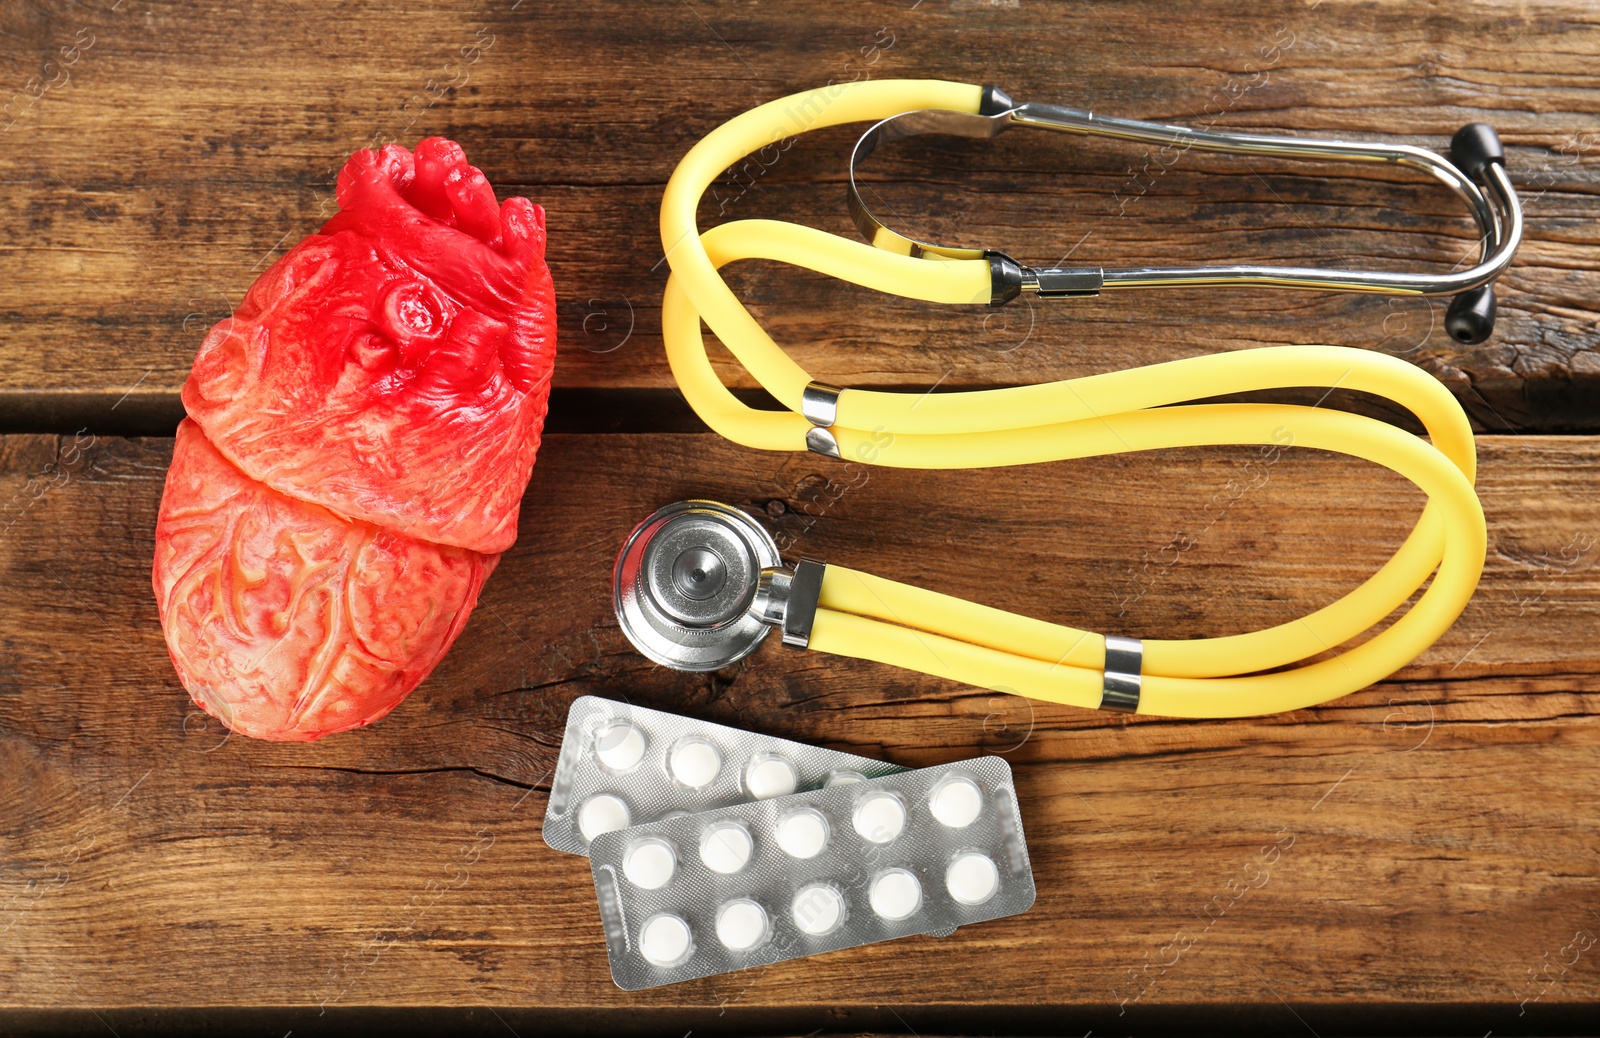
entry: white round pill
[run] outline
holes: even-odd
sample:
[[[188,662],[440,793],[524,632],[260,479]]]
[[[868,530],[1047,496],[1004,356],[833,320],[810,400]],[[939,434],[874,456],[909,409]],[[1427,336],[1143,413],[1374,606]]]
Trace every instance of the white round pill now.
[[[838,928],[844,919],[845,907],[843,896],[837,888],[828,883],[812,883],[801,888],[796,892],[791,905],[791,915],[796,926],[804,933],[815,936],[825,935]]]
[[[856,804],[851,821],[857,833],[872,843],[888,843],[900,835],[906,822],[905,808],[897,797],[890,793],[876,792],[863,798]]]
[[[755,901],[742,898],[725,903],[719,908],[716,919],[716,929],[719,940],[727,948],[737,951],[748,950],[763,942],[769,933],[768,917],[764,909]]]
[[[836,770],[827,775],[823,784],[825,788],[861,782],[866,780],[866,776],[862,772],[851,770]]]
[[[647,919],[641,928],[639,940],[640,953],[650,962],[659,966],[669,967],[678,964],[688,957],[693,947],[689,926],[681,917],[670,914],[658,914]]]
[[[719,874],[732,874],[741,871],[751,858],[753,843],[750,832],[737,822],[724,821],[715,823],[706,830],[701,839],[700,850],[701,859],[708,869]]]
[[[627,804],[618,797],[611,794],[597,794],[584,801],[579,810],[578,823],[580,831],[586,840],[591,841],[605,833],[627,828],[632,820]]]
[[[905,919],[917,911],[922,901],[921,885],[914,875],[905,869],[896,868],[880,873],[873,882],[869,896],[869,902],[875,914],[885,919],[893,921]]]
[[[954,900],[965,905],[979,905],[989,900],[997,891],[999,884],[998,870],[992,859],[980,852],[962,852],[953,859],[946,872],[947,891]]]
[[[676,865],[676,855],[671,845],[662,839],[652,837],[636,841],[628,847],[624,855],[623,872],[633,884],[647,890],[659,889],[673,877]]]
[[[669,769],[674,779],[686,786],[697,789],[707,786],[715,779],[721,768],[721,755],[713,745],[704,739],[692,737],[680,741],[673,747],[669,757]]]
[[[793,765],[781,757],[774,755],[761,755],[752,759],[745,771],[746,788],[754,799],[765,799],[792,794],[797,789],[798,777]]]
[[[626,722],[615,722],[599,729],[595,735],[595,754],[601,764],[612,771],[625,772],[637,766],[644,756],[646,741],[642,732],[635,726]]]
[[[935,788],[930,801],[930,810],[937,821],[950,828],[965,828],[977,819],[982,807],[983,797],[978,785],[971,779],[965,776],[951,776]]]
[[[819,854],[828,842],[829,828],[825,817],[814,808],[803,808],[787,813],[779,819],[776,829],[776,841],[782,850],[794,858],[809,859]]]

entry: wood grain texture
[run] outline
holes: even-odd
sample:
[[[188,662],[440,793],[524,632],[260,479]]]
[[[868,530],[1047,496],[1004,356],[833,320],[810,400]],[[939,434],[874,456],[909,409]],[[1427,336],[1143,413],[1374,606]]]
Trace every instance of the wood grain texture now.
[[[427,1006],[459,1033],[559,1030],[802,1033],[815,1030],[1129,1032],[1205,1024],[1268,1032],[1437,1029],[1496,1034],[1592,1029],[1600,988],[1600,908],[1600,437],[1517,434],[1600,432],[1600,118],[1596,118],[1600,15],[1579,1],[1425,6],[1387,1],[1015,4],[1014,0],[633,3],[20,0],[0,7],[0,434],[0,453],[0,1031],[151,1033],[176,1024],[274,1034],[421,1026],[393,1010]],[[623,639],[609,610],[610,566],[624,533],[654,506],[683,496],[718,496],[762,516],[786,548],[1091,630],[1164,637],[1238,632],[1298,616],[1359,583],[1400,541],[1421,504],[1409,483],[1351,460],[1294,451],[1261,476],[1241,450],[1178,451],[990,472],[905,473],[744,451],[707,434],[677,396],[661,352],[658,205],[667,175],[692,143],[735,113],[793,90],[862,77],[925,76],[1000,83],[1019,98],[1196,125],[1444,145],[1463,122],[1498,127],[1529,219],[1490,343],[1459,348],[1442,333],[1443,303],[1266,291],[1150,292],[994,311],[899,301],[768,263],[739,264],[728,279],[779,341],[818,378],[855,386],[960,388],[1023,384],[1268,343],[1335,342],[1403,355],[1451,385],[1478,426],[1490,547],[1483,585],[1460,621],[1413,665],[1381,685],[1318,709],[1259,719],[1199,723],[1102,715],[987,694],[903,671],[769,647],[736,669],[694,677],[648,665]],[[149,584],[154,518],[172,441],[110,435],[170,430],[194,349],[268,263],[330,215],[333,174],[355,147],[452,135],[501,191],[547,207],[561,335],[552,428],[525,500],[522,537],[492,579],[460,643],[412,699],[375,727],[302,747],[233,738],[189,704],[167,660]],[[538,829],[568,703],[591,692],[918,766],[998,752],[1014,764],[1041,898],[1031,912],[939,939],[917,938],[629,995],[611,984],[586,862],[547,850]],[[1141,148],[1015,133],[989,147],[909,141],[873,158],[871,188],[912,229],[1005,247],[1027,260],[1119,264],[1243,260],[1450,268],[1473,242],[1452,196],[1396,172],[1191,155],[1164,173]],[[842,178],[855,127],[808,134],[770,168],[730,170],[701,209],[701,223],[763,215],[850,234]],[[718,369],[753,400],[752,381],[718,348]]]
[[[651,666],[626,646],[607,607],[611,561],[626,529],[659,502],[695,494],[718,496],[760,513],[789,547],[1050,619],[1138,634],[1220,634],[1292,618],[1356,584],[1399,542],[1421,503],[1383,470],[1315,452],[1285,454],[1264,483],[1220,509],[1216,497],[1239,473],[1245,451],[1179,451],[987,473],[852,472],[818,458],[745,452],[711,436],[552,436],[535,470],[517,543],[491,581],[460,643],[412,699],[374,727],[307,746],[232,739],[192,708],[169,669],[149,587],[150,536],[171,441],[12,436],[0,440],[0,583],[0,893],[0,1004],[14,1006],[450,1005],[659,1010],[709,1024],[729,1005],[745,1020],[867,1027],[892,1006],[920,1031],[943,1005],[977,1028],[1093,1011],[1122,1029],[1148,1027],[1172,1010],[1253,1006],[1262,1027],[1326,1026],[1354,1006],[1469,1006],[1484,1028],[1552,1027],[1600,999],[1593,950],[1551,982],[1531,976],[1600,924],[1594,862],[1600,849],[1599,668],[1600,572],[1600,445],[1571,437],[1485,437],[1480,485],[1491,531],[1485,581],[1461,621],[1414,665],[1384,684],[1318,709],[1262,719],[1198,723],[1107,715],[994,696],[902,671],[768,646],[737,669],[694,677]],[[580,693],[603,694],[918,766],[1000,752],[1014,765],[1040,896],[1031,912],[937,939],[916,938],[630,995],[610,983],[586,862],[547,850],[538,831],[567,704]],[[1261,882],[1261,847],[1282,848]]]
[[[1002,83],[1016,95],[1131,116],[1267,131],[1366,136],[1443,148],[1457,126],[1481,118],[1498,126],[1528,211],[1528,238],[1500,289],[1500,329],[1483,347],[1459,348],[1442,333],[1443,303],[1257,290],[1129,293],[1003,314],[902,302],[765,264],[731,272],[760,317],[808,370],[841,385],[961,386],[1026,383],[1268,342],[1334,342],[1401,353],[1447,380],[1484,430],[1596,430],[1599,396],[1593,250],[1600,243],[1594,76],[1600,33],[1592,6],[1569,2],[1428,7],[1397,3],[1119,4],[885,3],[636,5],[618,0],[576,5],[513,2],[264,4],[24,1],[0,11],[0,89],[12,91],[0,164],[8,198],[0,219],[0,422],[6,428],[150,429],[176,418],[175,392],[207,327],[228,312],[264,265],[330,214],[332,175],[352,148],[443,133],[458,138],[503,193],[526,193],[550,210],[550,261],[562,299],[559,386],[670,391],[657,321],[665,272],[656,227],[661,186],[678,159],[707,130],[756,103],[831,80],[924,76]],[[1267,259],[1345,262],[1387,269],[1460,263],[1473,235],[1447,193],[1381,172],[1189,156],[1168,172],[1140,148],[1020,133],[990,151],[946,142],[897,149],[871,168],[875,188],[912,225],[956,230],[1043,263],[1065,255],[1102,263]],[[701,220],[772,215],[850,234],[841,180],[852,127],[811,134],[769,168],[729,172]],[[752,384],[724,357],[729,382]]]

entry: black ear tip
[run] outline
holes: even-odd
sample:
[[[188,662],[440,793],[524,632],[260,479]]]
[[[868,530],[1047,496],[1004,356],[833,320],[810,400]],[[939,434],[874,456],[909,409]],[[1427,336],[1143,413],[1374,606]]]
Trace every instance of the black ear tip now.
[[[1479,344],[1488,339],[1493,332],[1496,314],[1496,300],[1492,286],[1485,285],[1459,294],[1451,302],[1447,310],[1445,321],[1446,330],[1455,341],[1470,345]]]
[[[1451,141],[1450,156],[1452,163],[1470,179],[1476,179],[1483,166],[1491,162],[1504,163],[1504,151],[1496,131],[1486,123],[1471,123],[1456,132]]]

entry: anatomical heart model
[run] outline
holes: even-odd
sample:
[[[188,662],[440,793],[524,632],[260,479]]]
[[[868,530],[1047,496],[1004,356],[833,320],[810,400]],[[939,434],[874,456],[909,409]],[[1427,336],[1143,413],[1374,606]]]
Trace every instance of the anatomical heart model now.
[[[181,396],[189,417],[180,425],[158,520],[153,580],[166,640],[179,677],[197,704],[238,732],[262,739],[308,740],[369,723],[393,709],[438,663],[462,629],[501,553],[515,542],[519,504],[538,450],[555,353],[556,302],[545,260],[545,212],[523,197],[497,203],[492,188],[455,143],[436,137],[419,143],[415,155],[398,145],[354,154],[337,178],[340,212],[261,275],[233,316],[214,326],[202,345]]]

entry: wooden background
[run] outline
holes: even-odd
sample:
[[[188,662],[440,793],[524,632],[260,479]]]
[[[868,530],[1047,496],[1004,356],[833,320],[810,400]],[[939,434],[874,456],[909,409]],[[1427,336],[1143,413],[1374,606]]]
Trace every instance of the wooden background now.
[[[0,7],[0,229],[0,1032],[230,1027],[268,1035],[415,1025],[402,1006],[467,1032],[600,1031],[1146,1031],[1181,1024],[1320,1036],[1352,1029],[1548,1032],[1595,1026],[1600,1001],[1600,353],[1595,308],[1600,207],[1600,12],[1580,3],[1133,2],[661,3],[15,0]],[[845,385],[969,387],[1026,383],[1259,344],[1333,342],[1405,355],[1448,383],[1478,425],[1490,548],[1482,588],[1453,630],[1392,681],[1316,710],[1231,723],[1130,719],[993,696],[901,671],[769,647],[739,668],[699,678],[652,667],[628,648],[608,610],[609,567],[625,530],[665,500],[709,495],[754,509],[797,550],[1088,629],[1167,637],[1237,632],[1297,616],[1354,586],[1398,544],[1418,511],[1418,494],[1383,471],[1327,456],[1290,454],[1236,501],[1243,451],[1180,451],[995,472],[845,474],[822,458],[750,453],[706,433],[673,390],[660,345],[657,203],[673,163],[706,131],[749,106],[802,88],[861,77],[929,76],[1000,83],[1016,97],[1193,124],[1443,145],[1463,122],[1498,127],[1529,221],[1489,343],[1461,348],[1442,332],[1442,302],[1261,291],[1133,293],[1002,313],[889,300],[801,272],[751,263],[729,275],[773,333],[817,377]],[[154,519],[186,371],[199,341],[267,264],[330,214],[332,174],[354,147],[452,135],[499,189],[546,205],[562,335],[550,427],[510,552],[456,649],[408,703],[373,728],[302,747],[231,738],[189,705],[167,661],[148,580]],[[916,938],[630,995],[611,984],[586,861],[549,852],[538,831],[567,704],[591,692],[920,766],[993,751],[1014,764],[1040,895],[1032,912],[937,939]],[[939,141],[903,146],[872,167],[883,197],[929,233],[957,231],[1036,261],[1320,260],[1389,269],[1460,263],[1474,235],[1453,197],[1401,174],[1193,156],[1163,174],[1134,147],[1019,134],[989,150]],[[841,180],[852,131],[816,132],[759,176],[725,181],[701,220],[769,215],[848,233]],[[1264,883],[1251,865],[1265,844],[1285,848]]]

